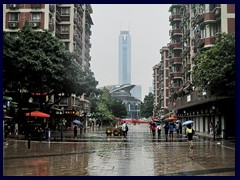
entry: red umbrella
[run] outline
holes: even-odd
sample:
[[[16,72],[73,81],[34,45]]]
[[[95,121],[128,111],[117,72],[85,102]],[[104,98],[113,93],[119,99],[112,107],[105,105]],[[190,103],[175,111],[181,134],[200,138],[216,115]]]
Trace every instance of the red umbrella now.
[[[32,112],[27,113],[24,115],[28,116],[35,117],[50,118],[50,115],[39,111],[34,111]]]
[[[172,117],[167,118],[170,120],[176,120],[178,118]]]

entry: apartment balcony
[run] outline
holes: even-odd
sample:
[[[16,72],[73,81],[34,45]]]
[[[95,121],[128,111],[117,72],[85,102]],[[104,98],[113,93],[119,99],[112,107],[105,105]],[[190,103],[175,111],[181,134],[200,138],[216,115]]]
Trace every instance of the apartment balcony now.
[[[180,72],[170,72],[170,78],[173,79],[179,79],[180,78],[181,79],[182,78],[182,74],[184,73]]]
[[[63,39],[67,40],[65,39],[69,40],[70,36],[70,33],[68,32],[64,32],[64,33],[57,29],[56,30],[56,37],[63,40]]]
[[[177,35],[181,35],[182,33],[180,28],[176,28],[178,29],[173,29],[171,34],[172,36]]]
[[[174,49],[181,49],[182,48],[181,43],[182,42],[177,42],[179,43],[173,43],[172,42],[171,47],[174,51]]]
[[[173,64],[181,64],[182,62],[182,58],[180,57],[173,57],[172,59],[171,57],[170,63]]]
[[[69,22],[70,20],[70,16],[68,15],[63,15],[65,16],[61,16],[61,21],[64,22]]]
[[[178,14],[171,14],[173,15],[169,16],[169,21],[171,22],[176,21],[180,21],[181,20],[181,16]]]
[[[214,45],[215,44],[215,40],[214,37],[208,37],[203,39],[204,45],[204,47],[208,47]]]
[[[205,13],[204,14],[204,22],[213,21],[215,21],[215,16],[214,12],[210,12],[212,11]]]

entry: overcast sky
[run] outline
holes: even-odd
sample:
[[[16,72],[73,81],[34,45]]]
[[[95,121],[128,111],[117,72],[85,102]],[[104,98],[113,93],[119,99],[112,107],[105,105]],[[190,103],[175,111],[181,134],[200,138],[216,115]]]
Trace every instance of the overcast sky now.
[[[170,14],[168,11],[170,5],[166,4],[92,4],[93,11],[92,18],[94,24],[92,27],[92,33],[91,40],[92,46],[90,54],[92,58],[91,63],[91,68],[94,73],[96,79],[99,83],[98,88],[107,85],[113,85],[118,83],[118,38],[121,30],[129,30],[131,37],[131,84],[142,85],[142,100],[149,92],[149,87],[152,87],[153,77],[153,66],[159,63],[161,57],[159,51],[162,47],[167,45],[170,41],[169,32],[170,28],[169,23],[169,18]]]

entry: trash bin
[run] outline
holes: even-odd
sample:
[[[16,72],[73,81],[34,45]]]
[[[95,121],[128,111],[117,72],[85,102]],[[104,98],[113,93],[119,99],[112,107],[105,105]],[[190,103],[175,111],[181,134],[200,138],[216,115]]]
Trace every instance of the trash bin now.
[[[226,130],[225,129],[221,130],[223,131],[223,139],[227,140],[228,139],[228,135]]]

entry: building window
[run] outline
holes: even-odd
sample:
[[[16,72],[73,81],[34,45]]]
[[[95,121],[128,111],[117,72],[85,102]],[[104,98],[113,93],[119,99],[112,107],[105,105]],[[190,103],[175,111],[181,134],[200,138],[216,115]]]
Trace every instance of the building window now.
[[[213,37],[214,36],[216,31],[216,27],[215,24],[209,24],[210,37]]]
[[[61,33],[69,33],[69,25],[62,25],[61,28]]]
[[[70,8],[61,8],[61,15],[70,15]]]
[[[172,25],[172,29],[179,29],[180,27],[180,22],[176,22]]]
[[[179,15],[180,13],[179,8],[173,8],[172,15]]]
[[[32,22],[40,22],[41,20],[41,13],[32,13]]]
[[[10,13],[10,21],[18,21],[18,13]]]
[[[67,105],[67,101],[68,99],[67,98],[63,98],[62,100],[61,98],[59,105]]]

